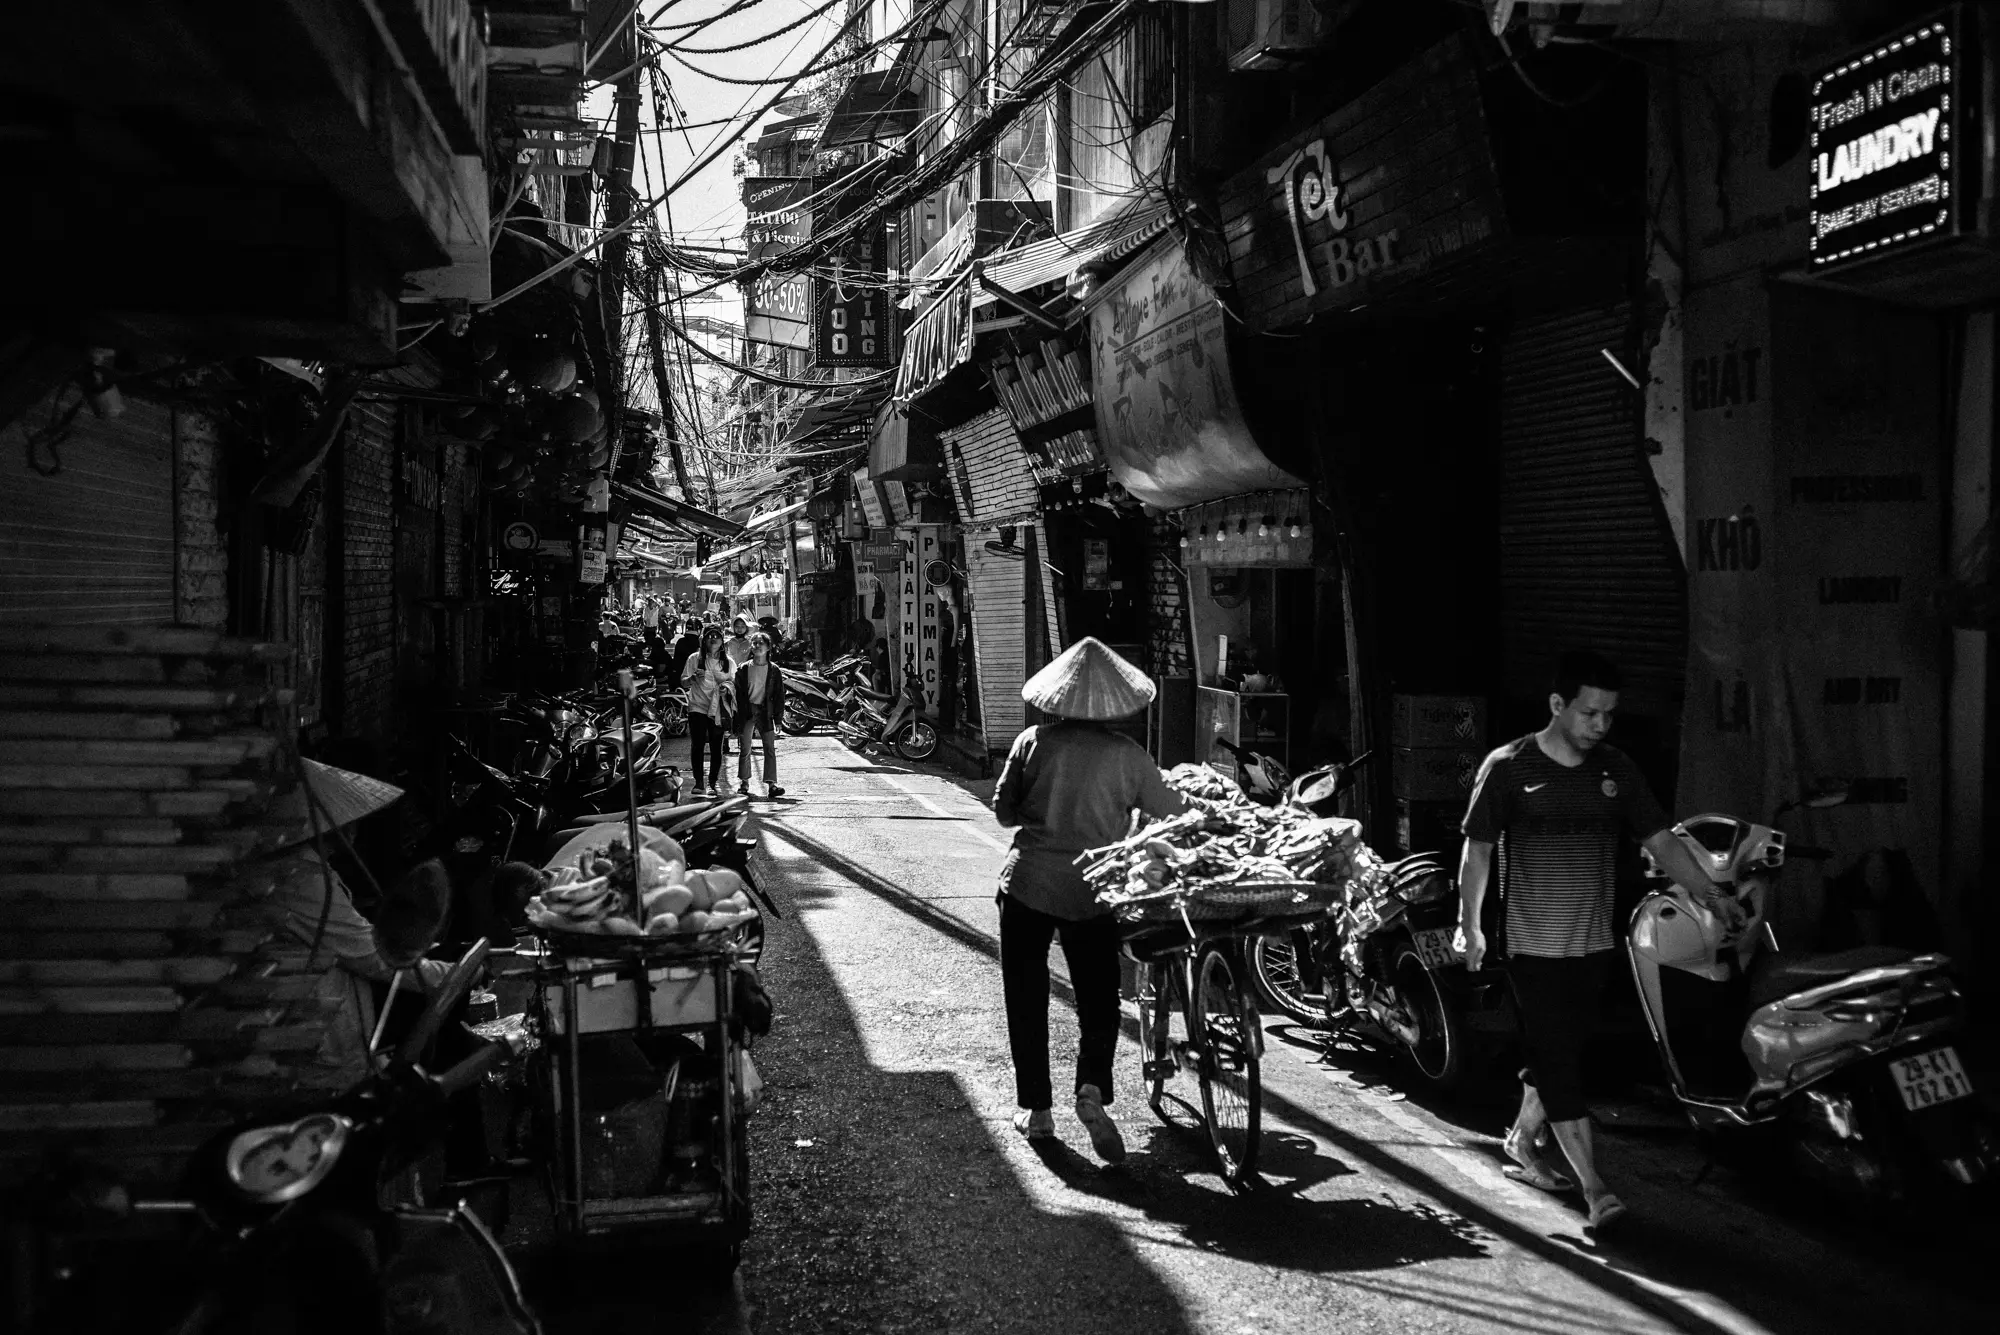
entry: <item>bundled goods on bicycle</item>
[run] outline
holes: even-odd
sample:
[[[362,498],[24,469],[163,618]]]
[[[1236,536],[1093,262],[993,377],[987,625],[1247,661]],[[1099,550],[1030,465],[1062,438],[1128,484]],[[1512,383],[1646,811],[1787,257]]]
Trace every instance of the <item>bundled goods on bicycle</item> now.
[[[1292,808],[1256,806],[1233,795],[1221,775],[1205,766],[1181,765],[1166,773],[1167,782],[1195,802],[1194,810],[1156,821],[1121,842],[1085,852],[1078,860],[1098,899],[1127,923],[1142,924],[1193,918],[1217,919],[1316,916],[1346,901],[1371,898],[1385,877],[1383,863],[1361,839],[1359,822],[1336,817],[1318,818]]]
[[[662,937],[700,934],[743,925],[758,916],[743,878],[730,869],[689,870],[677,844],[662,837],[634,860],[622,841],[613,841],[601,852],[587,850],[577,853],[573,861],[547,869],[550,884],[526,907],[530,923],[545,931],[624,936]]]

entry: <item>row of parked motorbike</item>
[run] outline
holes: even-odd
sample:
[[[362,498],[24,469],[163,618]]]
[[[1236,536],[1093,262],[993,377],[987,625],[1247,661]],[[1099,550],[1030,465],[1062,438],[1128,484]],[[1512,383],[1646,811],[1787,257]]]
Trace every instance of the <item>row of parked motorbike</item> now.
[[[1784,805],[1766,824],[1719,813],[1691,817],[1673,831],[1742,909],[1746,925],[1734,930],[1646,859],[1646,888],[1628,923],[1623,945],[1643,1021],[1673,1097],[1712,1152],[1732,1152],[1748,1165],[1788,1164],[1866,1214],[1890,1207],[1892,1217],[1915,1218],[1939,1205],[1990,1193],[2000,1178],[2000,1131],[1966,1071],[1967,1011],[1947,956],[1880,945],[1827,953],[1781,950],[1772,923],[1775,896],[1788,861],[1828,859],[1831,851],[1790,842],[1777,823],[1789,810],[1840,806],[1848,795],[1836,784]],[[1366,919],[1380,925],[1344,937],[1339,915],[1284,934],[1250,939],[1246,964],[1264,1002],[1297,1023],[1345,1034],[1394,1053],[1416,1084],[1446,1096],[1513,1039],[1517,1025],[1502,963],[1467,971],[1455,940],[1460,906],[1453,875],[1436,854],[1422,853],[1391,865],[1387,906]],[[1269,756],[1239,751],[1240,783],[1251,800],[1339,815],[1367,758],[1292,778]],[[1500,923],[1490,922],[1488,940],[1500,939]]]

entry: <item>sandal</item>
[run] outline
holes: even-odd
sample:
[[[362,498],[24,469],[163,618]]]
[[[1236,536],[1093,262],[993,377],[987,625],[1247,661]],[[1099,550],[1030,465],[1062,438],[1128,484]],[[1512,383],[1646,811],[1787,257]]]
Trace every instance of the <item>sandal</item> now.
[[[1512,1162],[1503,1166],[1503,1175],[1510,1179],[1552,1194],[1565,1194],[1576,1189],[1572,1178],[1546,1164],[1533,1148],[1523,1148],[1512,1134],[1503,1139],[1502,1150]]]
[[[1030,1141],[1055,1138],[1055,1130],[1051,1109],[1028,1110],[1018,1109],[1013,1118],[1014,1130]]]
[[[1575,1184],[1566,1176],[1541,1164],[1508,1163],[1502,1166],[1502,1174],[1509,1179],[1554,1195],[1565,1195],[1575,1190]]]
[[[1606,1229],[1621,1220],[1629,1212],[1623,1202],[1612,1193],[1607,1192],[1590,1201],[1587,1228],[1600,1236]]]

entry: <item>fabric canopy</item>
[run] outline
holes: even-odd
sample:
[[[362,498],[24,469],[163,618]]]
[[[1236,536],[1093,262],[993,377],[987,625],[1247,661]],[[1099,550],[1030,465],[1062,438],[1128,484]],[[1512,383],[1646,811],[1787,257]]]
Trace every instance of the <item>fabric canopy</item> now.
[[[858,389],[837,392],[844,387],[837,384],[828,386],[830,391],[807,405],[786,436],[786,443],[794,445],[851,438],[858,441],[865,437],[878,407],[891,391],[887,380],[875,380]]]
[[[763,574],[746,581],[737,589],[737,597],[777,597],[783,592],[783,582],[781,577],[773,574]]]

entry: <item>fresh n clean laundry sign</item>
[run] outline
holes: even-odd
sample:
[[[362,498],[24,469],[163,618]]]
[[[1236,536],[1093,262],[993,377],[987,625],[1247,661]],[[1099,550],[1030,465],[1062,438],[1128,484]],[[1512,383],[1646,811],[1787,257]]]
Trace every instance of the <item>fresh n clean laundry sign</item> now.
[[[1860,51],[1817,78],[1810,106],[1811,264],[1815,268],[1891,255],[1933,238],[1955,235],[1956,158],[1977,147],[1953,141],[1962,46],[1955,13],[1946,13]]]

